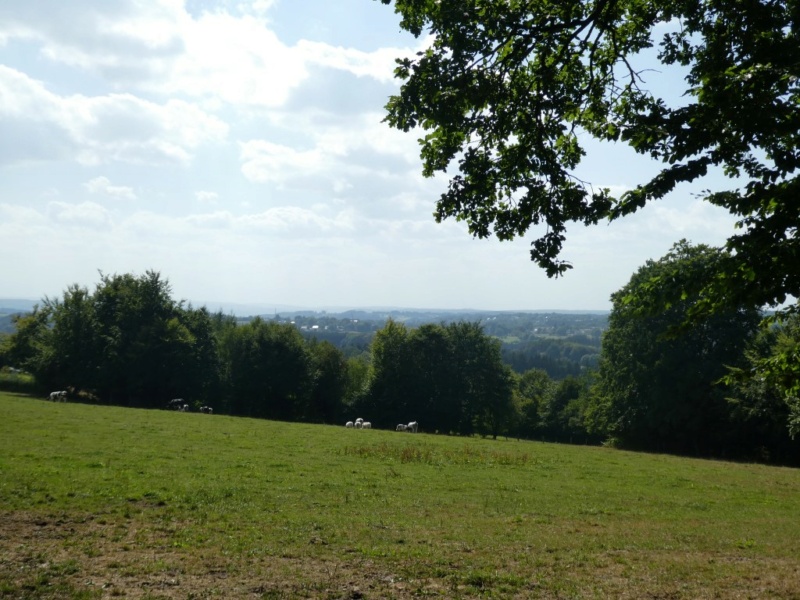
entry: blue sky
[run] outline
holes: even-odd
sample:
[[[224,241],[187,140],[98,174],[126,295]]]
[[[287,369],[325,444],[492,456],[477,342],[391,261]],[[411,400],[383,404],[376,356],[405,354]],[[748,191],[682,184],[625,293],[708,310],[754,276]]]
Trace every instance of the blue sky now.
[[[246,303],[321,308],[384,306],[510,310],[602,310],[610,307],[609,298],[645,260],[662,256],[679,239],[719,245],[733,232],[733,219],[693,196],[710,182],[682,187],[666,199],[623,221],[591,228],[571,227],[563,256],[575,266],[565,277],[550,281],[528,258],[529,237],[510,242],[472,239],[460,222],[434,223],[434,204],[447,181],[421,178],[416,132],[401,134],[381,122],[387,97],[398,89],[392,74],[394,58],[415,52],[426,43],[400,31],[394,9],[375,0],[252,0],[248,1],[172,0],[31,0],[0,3],[0,298],[35,298],[58,295],[72,282],[92,288],[102,273],[159,271],[171,281],[174,296],[195,302]],[[589,154],[577,173],[594,185],[622,191],[640,182],[658,166],[621,148],[586,143]],[[675,89],[674,75],[653,71],[646,76],[654,90]]]

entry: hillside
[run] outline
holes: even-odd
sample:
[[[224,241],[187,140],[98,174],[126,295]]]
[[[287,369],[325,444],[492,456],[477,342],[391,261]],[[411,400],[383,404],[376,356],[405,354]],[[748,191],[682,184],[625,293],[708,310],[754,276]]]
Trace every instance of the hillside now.
[[[53,403],[0,393],[0,595],[11,598],[412,598],[421,596],[447,598],[788,598],[800,595],[800,470],[630,453],[603,448],[372,431],[174,412]]]

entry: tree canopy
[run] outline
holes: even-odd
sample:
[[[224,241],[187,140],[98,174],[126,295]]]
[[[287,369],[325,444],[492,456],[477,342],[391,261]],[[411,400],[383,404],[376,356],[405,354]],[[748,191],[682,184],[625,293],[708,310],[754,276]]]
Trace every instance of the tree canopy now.
[[[513,376],[509,368],[503,364],[499,342],[486,335],[478,323],[459,322],[446,325],[427,324],[415,329],[409,329],[401,323],[390,320],[378,331],[372,344],[369,383],[358,409],[366,411],[379,423],[402,423],[419,419],[427,431],[453,432],[463,434],[475,433],[497,435],[507,430],[512,419],[513,405]]]
[[[800,182],[795,174],[800,164],[800,5],[797,0],[711,0],[707,2],[634,0],[393,0],[403,28],[418,36],[432,33],[430,46],[412,58],[399,59],[395,75],[404,82],[399,93],[388,100],[386,121],[398,130],[424,129],[420,142],[424,175],[456,171],[437,203],[435,219],[455,218],[466,222],[473,236],[509,239],[525,234],[533,226],[546,225],[546,232],[531,243],[531,258],[551,276],[562,275],[571,265],[559,258],[569,222],[593,224],[633,213],[650,201],[663,198],[682,182],[695,182],[716,168],[730,178],[729,188],[705,191],[703,198],[737,216],[739,230],[728,241],[707,280],[686,282],[693,290],[669,287],[670,298],[702,290],[688,318],[743,305],[777,305],[800,295],[800,242],[797,235]],[[574,173],[585,153],[582,135],[602,141],[623,143],[663,164],[655,176],[618,196],[580,180]],[[641,52],[654,50],[660,63],[650,68],[680,68],[684,74],[683,100],[678,104],[652,94],[642,80]]]
[[[142,275],[103,275],[94,292],[77,285],[70,285],[61,298],[48,298],[29,315],[19,317],[16,322],[17,331],[11,339],[8,352],[13,362],[31,372],[42,387],[90,391],[104,402],[129,406],[149,407],[160,406],[177,395],[207,397],[217,372],[216,341],[212,334],[210,316],[205,309],[193,309],[173,300],[169,283],[158,272],[148,271]]]
[[[629,298],[637,293],[637,289],[665,271],[678,271],[684,279],[701,278],[715,266],[721,250],[680,242],[659,261],[649,261],[632,276],[630,282],[611,297],[614,304],[604,336],[596,394],[592,398],[593,427],[629,447],[694,454],[720,454],[749,450],[741,446],[746,442],[733,419],[723,386],[717,384],[726,373],[726,365],[737,366],[742,364],[744,347],[757,329],[760,317],[757,311],[750,309],[731,310],[719,313],[692,328],[682,330],[679,336],[669,334],[684,321],[686,312],[695,302],[691,296],[658,315],[643,317]]]

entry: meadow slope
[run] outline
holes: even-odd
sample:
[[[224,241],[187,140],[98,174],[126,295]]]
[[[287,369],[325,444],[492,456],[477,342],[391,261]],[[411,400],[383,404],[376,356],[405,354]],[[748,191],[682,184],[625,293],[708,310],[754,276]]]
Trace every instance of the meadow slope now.
[[[632,453],[603,448],[372,431],[196,414],[55,403],[0,391],[0,598],[182,598],[676,598],[800,598],[800,470]]]

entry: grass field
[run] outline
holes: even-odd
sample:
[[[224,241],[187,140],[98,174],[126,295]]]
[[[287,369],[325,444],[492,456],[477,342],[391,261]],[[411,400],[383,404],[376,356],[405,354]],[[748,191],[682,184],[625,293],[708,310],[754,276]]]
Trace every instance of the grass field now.
[[[0,392],[0,598],[415,598],[800,598],[800,470],[629,453],[613,449],[371,431],[182,413],[56,403]]]

